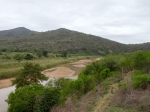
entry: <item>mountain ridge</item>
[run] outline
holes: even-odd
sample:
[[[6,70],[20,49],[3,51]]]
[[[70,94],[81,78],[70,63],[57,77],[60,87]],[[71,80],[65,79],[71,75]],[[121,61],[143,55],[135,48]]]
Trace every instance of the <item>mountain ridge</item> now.
[[[150,48],[150,43],[138,44],[134,44],[130,45],[124,44],[111,40],[99,36],[95,36],[91,34],[86,34],[81,32],[65,29],[67,28],[60,28],[55,30],[43,32],[37,32],[29,30],[29,31],[33,32],[26,35],[17,36],[19,35],[12,36],[9,38],[5,36],[0,38],[0,47],[1,49],[4,48],[12,50],[18,49],[22,51],[31,50],[46,50],[50,52],[62,52],[66,51],[72,53],[97,53],[102,55],[110,53],[130,52],[132,51],[141,50],[149,50]],[[27,29],[23,27],[24,28],[20,27],[23,29]],[[16,33],[18,31],[17,29]]]
[[[36,32],[28,29],[24,27],[19,27],[11,29],[7,30],[4,30],[0,31],[0,37],[6,37],[19,36],[28,35],[29,34],[36,33]]]

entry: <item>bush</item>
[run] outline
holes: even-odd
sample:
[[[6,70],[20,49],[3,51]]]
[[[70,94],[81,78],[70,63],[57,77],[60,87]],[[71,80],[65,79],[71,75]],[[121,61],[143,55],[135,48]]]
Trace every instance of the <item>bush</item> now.
[[[43,55],[44,57],[48,57],[48,52],[47,51],[43,51]]]
[[[13,58],[19,62],[22,60],[23,60],[24,56],[19,54],[16,54]]]
[[[30,54],[26,54],[27,55],[23,58],[27,60],[32,60],[34,57]]]
[[[148,87],[149,85],[150,87],[150,75],[148,74],[145,74],[141,75],[133,75],[132,78],[133,82],[133,86],[136,88],[147,89]]]
[[[7,100],[5,101],[7,102],[9,106],[8,108],[8,112],[49,112],[52,107],[59,102],[59,100],[60,94],[58,89],[56,88],[45,88],[44,86],[36,84],[31,84],[33,85],[28,85],[21,88],[15,90],[15,92],[10,93]]]

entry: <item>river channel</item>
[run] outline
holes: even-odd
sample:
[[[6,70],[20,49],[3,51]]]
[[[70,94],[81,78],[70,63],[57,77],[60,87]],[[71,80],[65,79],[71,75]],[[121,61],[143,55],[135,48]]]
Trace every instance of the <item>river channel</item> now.
[[[80,60],[76,62],[62,65],[55,68],[50,69],[43,71],[43,75],[44,73],[48,78],[49,76],[49,80],[51,80],[53,78],[59,78],[63,77],[66,78],[75,79],[79,76],[78,75],[86,66],[87,65],[93,61],[89,60],[85,59],[86,60]],[[15,90],[15,86],[10,86],[12,87],[8,87],[6,88],[0,89],[0,112],[7,112],[8,105],[5,101],[8,97],[9,94]],[[48,82],[46,81],[47,82],[43,82],[43,86],[44,85]]]

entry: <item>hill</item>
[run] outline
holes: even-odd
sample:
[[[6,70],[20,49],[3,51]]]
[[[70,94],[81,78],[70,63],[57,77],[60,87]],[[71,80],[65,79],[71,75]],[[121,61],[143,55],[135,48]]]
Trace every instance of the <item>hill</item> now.
[[[51,31],[36,33],[24,36],[16,36],[9,38],[0,38],[0,47],[3,48],[11,49],[30,50],[35,50],[33,49],[42,50],[47,50],[51,52],[60,52],[67,51],[73,53],[82,52],[91,53],[99,53],[104,54],[109,52],[113,52],[117,53],[121,51],[126,51],[127,45],[123,44],[96,36],[82,33],[75,31],[68,30],[68,29],[61,28],[56,30]]]
[[[36,32],[34,31],[32,31],[26,28],[22,27],[18,27],[18,28],[7,30],[0,31],[0,37],[8,37],[17,36],[21,36],[31,34]]]
[[[133,51],[140,50],[148,50],[150,45],[149,43],[141,44],[128,45],[117,42],[100,37],[75,31],[69,30],[64,28],[60,28],[60,29],[44,32],[39,32],[33,33],[33,31],[30,31],[30,35],[28,32],[28,35],[19,36],[17,35],[10,38],[6,37],[1,37],[0,40],[0,48],[3,49],[3,48],[8,49],[14,51],[17,49],[26,51],[31,50],[48,50],[46,51],[57,53],[66,51],[72,53],[97,53],[103,55],[109,53],[116,53]],[[15,30],[17,33],[17,30],[16,29],[12,29]],[[25,28],[20,28],[23,29],[27,29]],[[19,31],[20,27],[18,33],[19,34],[20,34]]]

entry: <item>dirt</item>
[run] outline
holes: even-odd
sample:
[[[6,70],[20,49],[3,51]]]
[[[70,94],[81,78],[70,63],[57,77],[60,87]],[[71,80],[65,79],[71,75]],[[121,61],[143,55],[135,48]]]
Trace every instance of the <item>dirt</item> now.
[[[46,76],[50,78],[59,78],[71,76],[76,72],[66,67],[59,67],[57,68],[56,69],[56,70],[52,72],[47,71],[43,71],[43,74]]]
[[[82,67],[80,68],[84,67],[83,68],[87,66],[83,64],[79,64],[77,65],[72,65],[76,67]]]
[[[112,99],[114,95],[117,91],[119,88],[118,87],[118,83],[113,83],[115,84],[111,85],[108,91],[108,93],[107,93],[102,97],[99,99],[97,104],[95,108],[94,107],[94,112],[105,112],[105,110],[108,106],[111,101],[111,99]],[[123,81],[128,82],[130,80],[130,76],[132,72],[130,72],[124,77]]]
[[[91,61],[93,60],[85,59],[84,60],[80,60],[76,62],[70,64],[76,65],[85,64],[93,62]]]
[[[13,80],[13,78],[9,78],[11,79],[6,79],[0,80],[0,89],[3,88],[10,87],[12,85],[11,80]]]
[[[75,71],[70,69],[69,65],[68,67],[58,67],[49,69],[42,71],[43,74],[50,78],[59,78],[73,76],[75,73]],[[85,60],[80,60],[76,62],[72,63],[69,64],[72,65],[72,66],[81,68],[86,67],[86,65],[92,62],[92,61],[88,59],[83,59]],[[11,80],[14,78],[9,78],[11,79],[6,79],[0,80],[0,89],[3,88],[9,87],[12,86]]]
[[[100,98],[98,102],[96,107],[94,108],[94,112],[103,112],[105,109],[109,104],[114,94],[118,89],[118,84],[116,83],[112,85],[111,85],[109,89],[107,94],[106,94],[102,97]]]

